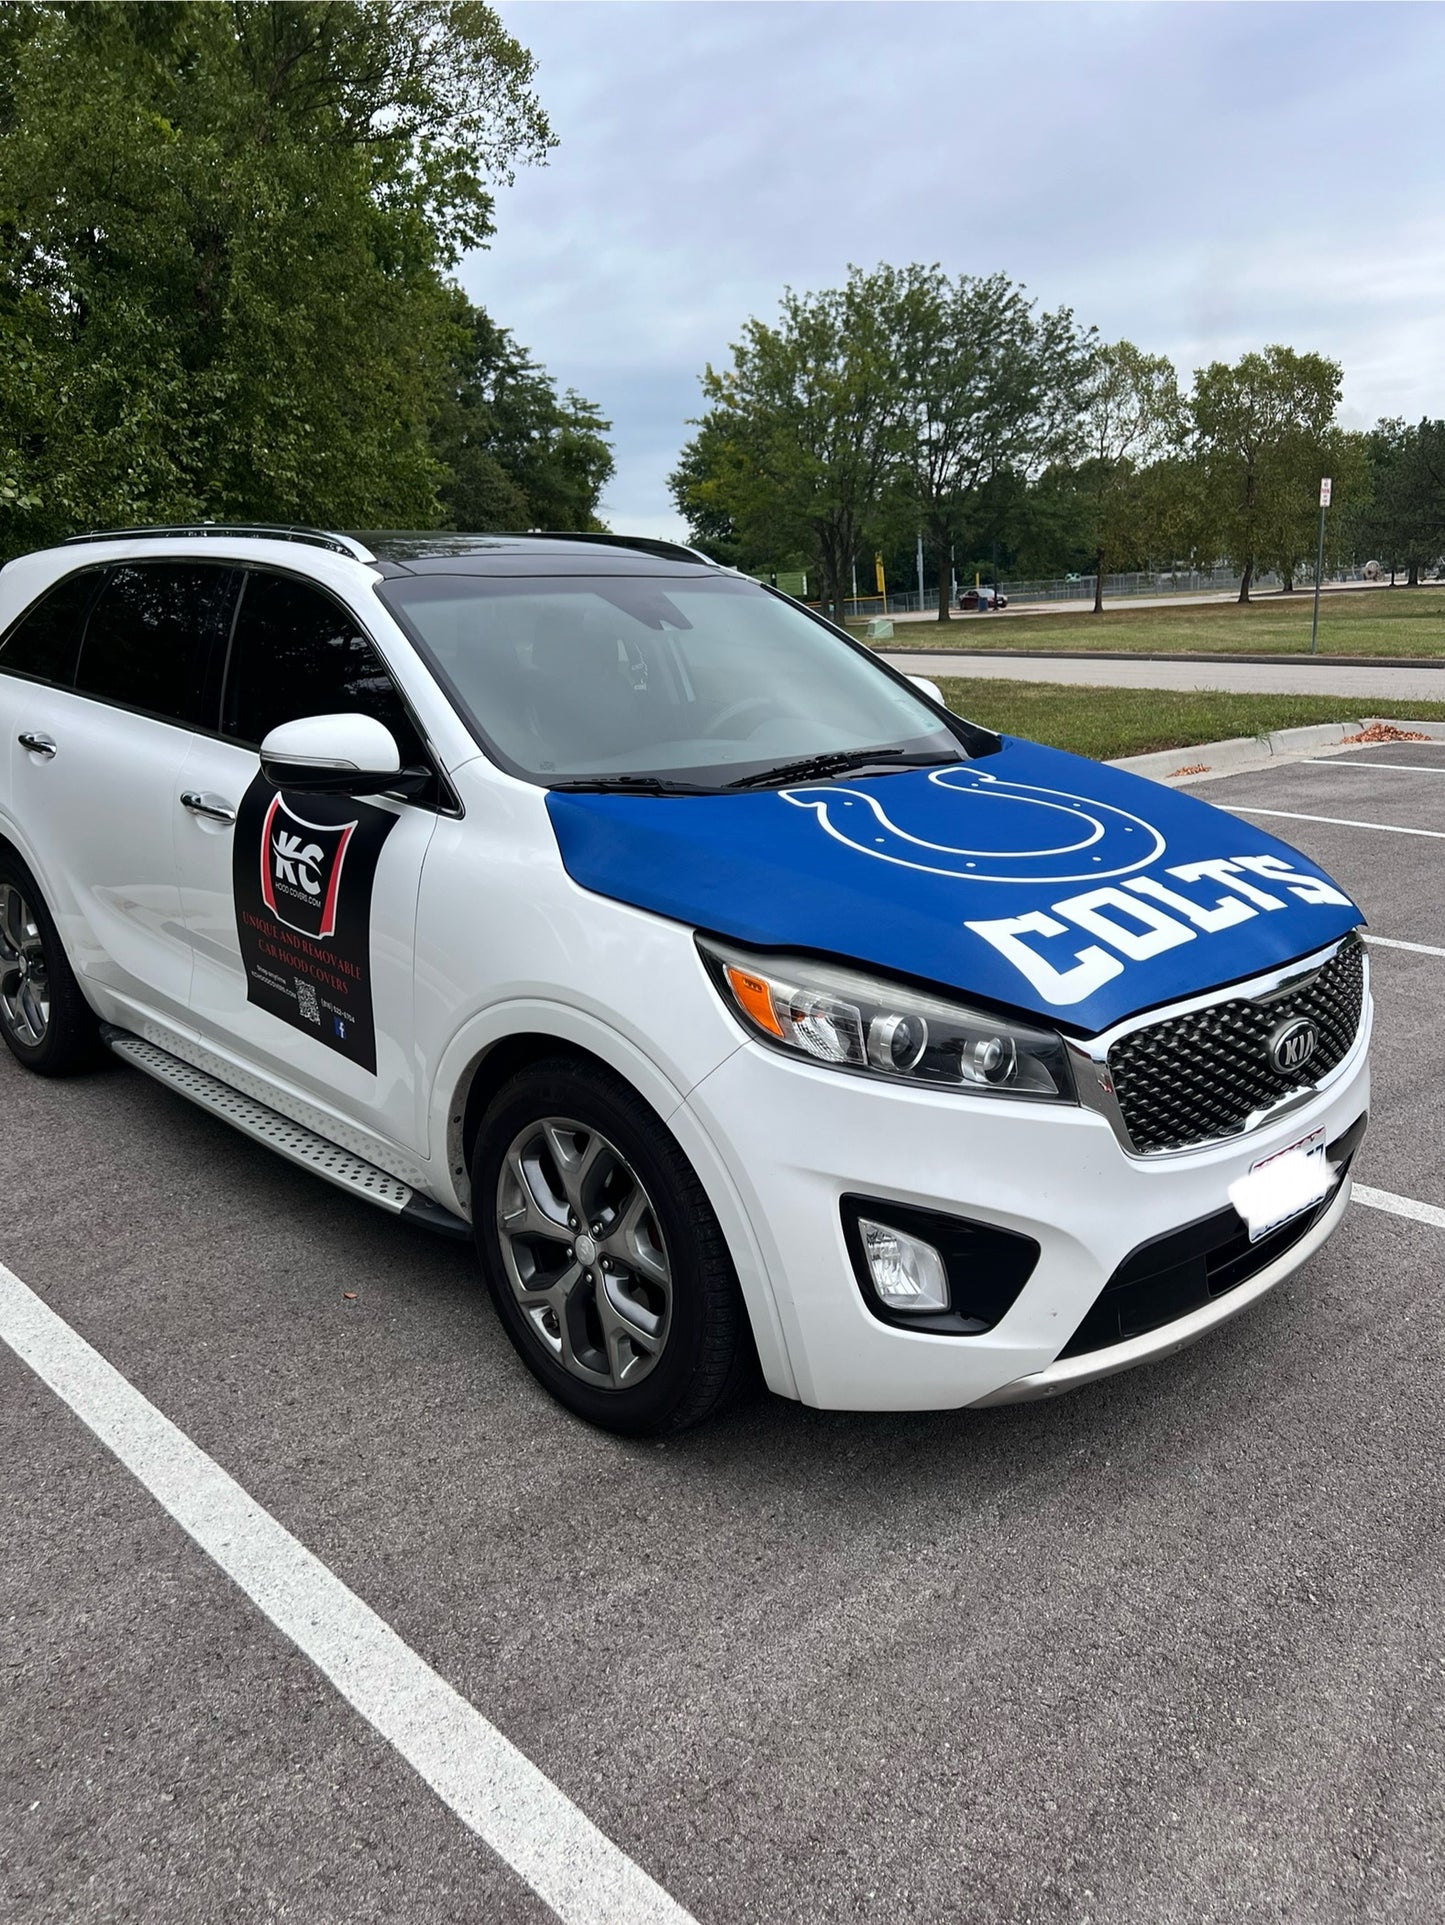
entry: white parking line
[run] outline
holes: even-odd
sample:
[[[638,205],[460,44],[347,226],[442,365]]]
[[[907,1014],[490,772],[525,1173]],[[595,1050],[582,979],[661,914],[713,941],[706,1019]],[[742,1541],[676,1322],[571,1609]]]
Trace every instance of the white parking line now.
[[[1352,1200],[1366,1206],[1445,1230],[1445,1209],[1356,1183],[1352,1192]]]
[[[1339,818],[1295,812],[1222,804],[1228,813],[1312,822],[1445,840],[1445,831],[1437,831],[1343,818]]]
[[[1345,755],[1326,758],[1302,758],[1306,766],[1324,766],[1334,769],[1346,769],[1356,772],[1367,772],[1378,769],[1386,769],[1437,774],[1445,774],[1445,765],[1418,765],[1357,761]]]
[[[1445,948],[1395,939],[1384,938],[1365,931],[1361,931],[1362,939],[1371,946],[1394,949],[1445,958]]]
[[[0,1338],[66,1403],[201,1548],[415,1770],[458,1818],[500,1856],[567,1925],[696,1925],[688,1913],[602,1833],[546,1776],[400,1639],[395,1632],[16,1276],[0,1264]]]

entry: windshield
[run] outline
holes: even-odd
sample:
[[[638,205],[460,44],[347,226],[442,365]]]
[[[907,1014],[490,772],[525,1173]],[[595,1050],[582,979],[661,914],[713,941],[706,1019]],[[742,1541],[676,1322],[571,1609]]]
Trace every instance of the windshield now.
[[[438,576],[388,579],[377,591],[413,637],[482,741],[513,771],[552,786],[589,779],[626,786],[628,778],[717,788],[815,758],[866,759],[866,751],[885,751],[884,760],[962,760],[967,724],[952,730],[922,698],[817,620],[745,579],[721,574],[698,578],[616,576],[521,578]]]

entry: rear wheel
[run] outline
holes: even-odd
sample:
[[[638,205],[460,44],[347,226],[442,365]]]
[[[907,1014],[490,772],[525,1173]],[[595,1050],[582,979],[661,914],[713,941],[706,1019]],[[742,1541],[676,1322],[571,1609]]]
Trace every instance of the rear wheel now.
[[[60,943],[59,934],[30,872],[11,852],[0,850],[0,1033],[17,1061],[38,1074],[60,1076],[90,1066],[98,1053],[98,1024],[83,996]]]
[[[533,1065],[510,1080],[495,1096],[482,1121],[472,1174],[477,1243],[490,1292],[507,1333],[530,1370],[568,1409],[605,1429],[633,1435],[663,1434],[699,1423],[726,1404],[745,1372],[751,1349],[740,1294],[720,1227],[692,1167],[654,1113],[627,1085],[598,1066],[560,1057]]]

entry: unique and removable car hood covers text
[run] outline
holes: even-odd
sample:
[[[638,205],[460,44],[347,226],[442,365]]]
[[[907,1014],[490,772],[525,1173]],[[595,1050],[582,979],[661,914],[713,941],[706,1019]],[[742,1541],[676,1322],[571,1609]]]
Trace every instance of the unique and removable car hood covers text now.
[[[1133,1013],[1268,970],[1329,943],[1363,920],[1354,903],[1308,860],[1246,822],[1186,795],[1083,758],[1005,737],[1000,752],[973,763],[731,795],[662,797],[550,792],[547,801],[566,871],[589,890],[751,945],[823,952],[1039,1014],[1089,1034]]]

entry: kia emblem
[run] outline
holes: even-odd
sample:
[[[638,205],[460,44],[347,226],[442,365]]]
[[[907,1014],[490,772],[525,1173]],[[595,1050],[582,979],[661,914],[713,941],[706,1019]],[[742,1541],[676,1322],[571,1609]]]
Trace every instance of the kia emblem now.
[[[1308,1018],[1296,1018],[1280,1024],[1270,1035],[1267,1045],[1269,1057],[1275,1069],[1284,1074],[1291,1074],[1300,1070],[1311,1060],[1318,1046],[1319,1036],[1316,1024]]]

